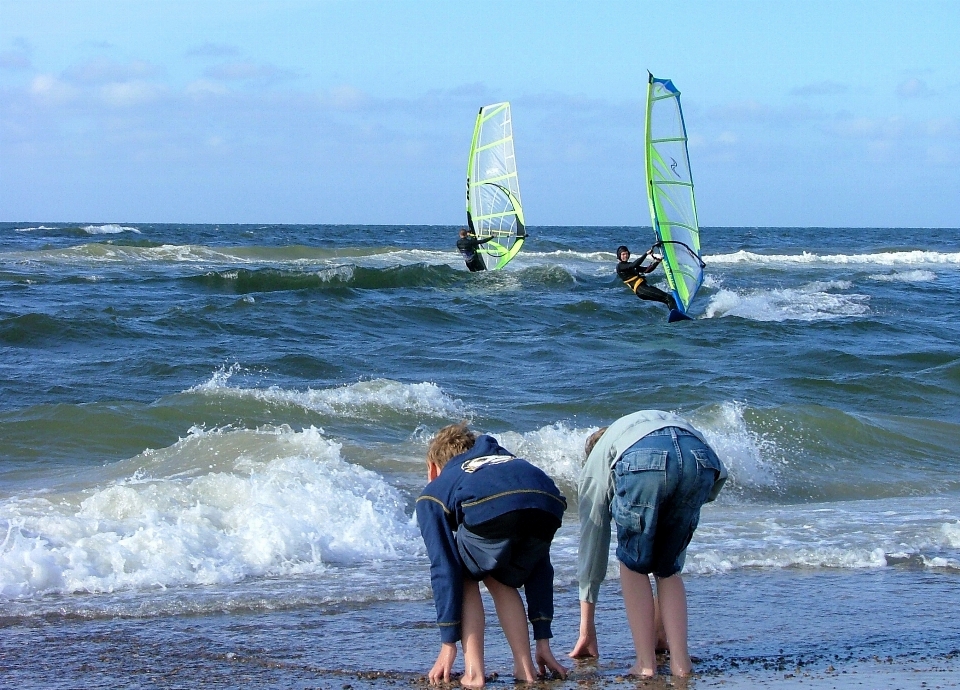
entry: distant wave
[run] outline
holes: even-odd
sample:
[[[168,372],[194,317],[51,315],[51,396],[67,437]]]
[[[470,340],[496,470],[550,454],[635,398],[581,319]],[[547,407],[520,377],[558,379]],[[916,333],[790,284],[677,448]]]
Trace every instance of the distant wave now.
[[[869,276],[869,279],[882,282],[896,282],[917,283],[930,282],[938,279],[935,272],[927,270],[918,269],[907,271],[898,271],[888,274],[873,274]]]
[[[821,321],[864,316],[869,313],[869,296],[859,294],[845,294],[853,285],[848,281],[817,281],[797,288],[736,290],[721,288],[711,296],[704,313],[704,318],[714,318],[734,316],[756,321]]]
[[[130,336],[131,331],[128,327],[113,320],[107,315],[98,315],[94,317],[80,316],[52,316],[42,313],[27,313],[22,315],[8,318],[0,318],[0,342],[19,345],[58,342],[101,342],[106,337]]]
[[[441,419],[459,419],[469,415],[462,401],[450,397],[435,384],[426,382],[410,384],[384,379],[364,381],[335,388],[315,390],[309,388],[304,391],[289,390],[274,386],[267,388],[243,388],[231,386],[228,381],[240,370],[238,364],[228,368],[223,368],[213,375],[209,381],[189,389],[186,393],[227,398],[249,399],[272,404],[293,405],[310,411],[347,418],[355,418],[371,421],[386,413],[424,414]]]
[[[82,226],[82,230],[91,235],[112,234],[117,234],[125,232],[131,232],[140,234],[140,230],[135,227],[124,226],[116,224],[106,224],[102,225],[92,225]]]
[[[765,255],[742,250],[729,254],[703,256],[706,264],[806,264],[855,265],[859,264],[892,266],[897,265],[960,265],[960,253],[949,253],[919,250],[882,252],[867,254],[847,254],[824,255],[807,252],[790,255]]]

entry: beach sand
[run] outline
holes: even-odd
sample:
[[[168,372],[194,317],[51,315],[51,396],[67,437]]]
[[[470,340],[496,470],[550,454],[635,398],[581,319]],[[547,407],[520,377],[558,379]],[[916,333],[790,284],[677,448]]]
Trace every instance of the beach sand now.
[[[602,659],[575,663],[567,680],[538,684],[559,690],[590,688],[915,688],[927,690],[960,687],[960,624],[957,620],[960,579],[956,574],[891,568],[862,572],[758,571],[686,578],[690,602],[690,641],[697,674],[686,681],[665,675],[647,682],[622,676],[633,660],[617,580],[605,582],[597,612]],[[439,646],[431,600],[369,604],[163,617],[94,619],[53,615],[0,620],[0,686],[14,688],[318,688],[344,690],[422,686]],[[487,670],[492,688],[512,685],[510,656],[492,610],[487,611]],[[554,650],[559,658],[571,649],[576,633],[576,588],[558,587]]]

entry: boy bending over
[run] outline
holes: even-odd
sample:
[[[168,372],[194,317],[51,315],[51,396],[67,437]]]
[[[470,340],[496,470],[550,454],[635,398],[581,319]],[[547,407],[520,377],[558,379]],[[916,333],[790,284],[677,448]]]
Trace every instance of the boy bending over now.
[[[621,418],[589,437],[585,446],[586,460],[579,485],[579,511],[581,527],[578,561],[581,617],[579,638],[570,657],[598,657],[595,609],[600,586],[607,572],[611,518],[617,527],[617,557],[620,562],[621,587],[638,662],[628,672],[646,678],[657,674],[655,647],[657,635],[656,602],[659,607],[674,676],[688,676],[693,671],[687,645],[687,610],[685,588],[680,574],[685,560],[686,549],[699,522],[701,505],[715,499],[727,478],[727,470],[700,432],[679,416],[655,410],[643,410]],[[656,577],[658,598],[655,603],[649,575]]]
[[[494,600],[497,614],[513,655],[515,676],[519,681],[534,682],[537,677],[532,659],[528,628],[518,588],[525,587],[528,615],[536,642],[536,665],[544,676],[548,669],[565,678],[566,670],[554,657],[549,642],[553,612],[553,570],[548,551],[567,504],[552,480],[540,469],[500,447],[494,437],[477,436],[462,423],[440,429],[430,444],[427,456],[428,484],[416,502],[417,520],[430,557],[431,581],[441,635],[441,650],[429,675],[430,683],[448,682],[457,651],[456,642],[462,639],[465,668],[460,684],[477,689],[485,684],[483,642],[485,620],[478,582],[483,581]]]

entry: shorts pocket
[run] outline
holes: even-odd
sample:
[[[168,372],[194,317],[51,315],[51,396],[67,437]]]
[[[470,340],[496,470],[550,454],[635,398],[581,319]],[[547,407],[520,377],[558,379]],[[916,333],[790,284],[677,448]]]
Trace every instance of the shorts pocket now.
[[[726,477],[722,477],[723,473],[722,465],[718,457],[712,449],[706,447],[698,449],[692,449],[692,454],[696,458],[698,466],[698,470],[712,470],[709,474],[709,478],[705,473],[698,471],[698,474],[704,474],[701,481],[704,485],[704,495],[701,503],[715,500],[726,481]]]
[[[692,453],[696,459],[700,468],[710,469],[714,470],[719,475],[721,471],[721,467],[720,460],[712,450],[708,448],[703,448],[701,449],[692,449]]]
[[[668,451],[642,448],[625,453],[614,467],[614,482],[615,496],[611,507],[613,515],[618,524],[626,527],[639,522],[641,518],[632,514],[636,508],[655,508],[659,502],[659,497],[665,486]]]
[[[633,472],[650,471],[665,471],[668,454],[667,450],[646,449],[640,448],[624,453],[616,464],[614,469],[616,474],[622,476]]]

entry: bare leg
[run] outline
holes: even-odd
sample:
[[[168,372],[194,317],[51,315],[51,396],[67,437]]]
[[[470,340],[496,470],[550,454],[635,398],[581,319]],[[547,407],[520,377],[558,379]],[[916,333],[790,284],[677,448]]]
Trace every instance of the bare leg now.
[[[670,577],[657,580],[658,597],[662,614],[663,622],[670,654],[670,660],[671,672],[674,676],[683,677],[690,675],[692,671],[692,663],[689,656],[687,641],[687,629],[688,625],[686,595],[684,585],[679,573]]]
[[[655,649],[657,653],[665,651],[668,649],[660,610],[658,592],[654,591],[654,617],[656,633],[656,640]]]
[[[463,593],[462,624],[462,642],[464,657],[465,670],[460,682],[462,686],[470,688],[482,688],[485,683],[484,652],[484,638],[485,616],[478,582],[465,578]]]
[[[535,683],[537,679],[532,659],[529,632],[523,602],[517,589],[503,584],[491,577],[487,577],[483,582],[493,597],[498,617],[514,658],[514,673],[517,680]]]
[[[656,661],[655,650],[656,632],[654,622],[654,601],[652,588],[649,576],[634,572],[621,563],[620,568],[621,584],[625,606],[637,657],[637,662],[627,673],[643,677],[651,677],[656,675]]]

